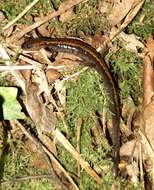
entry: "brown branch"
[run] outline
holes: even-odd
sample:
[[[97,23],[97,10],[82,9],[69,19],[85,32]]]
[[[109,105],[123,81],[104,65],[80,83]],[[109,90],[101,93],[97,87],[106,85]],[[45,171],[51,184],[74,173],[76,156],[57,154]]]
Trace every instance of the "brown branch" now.
[[[35,175],[25,176],[19,177],[15,177],[9,180],[0,180],[0,184],[3,185],[7,185],[7,184],[20,182],[28,180],[34,180],[46,178],[53,178],[53,176],[54,178],[53,173],[47,173],[49,174]]]

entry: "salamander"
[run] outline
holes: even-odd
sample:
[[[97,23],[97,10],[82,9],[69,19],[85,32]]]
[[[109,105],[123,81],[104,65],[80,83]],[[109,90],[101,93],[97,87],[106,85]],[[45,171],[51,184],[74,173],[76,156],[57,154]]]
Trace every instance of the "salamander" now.
[[[34,39],[30,39],[26,41],[22,44],[22,49],[30,51],[35,51],[39,50],[43,48],[52,52],[57,52],[55,53],[61,52],[74,54],[83,60],[83,64],[90,67],[94,68],[102,77],[104,82],[106,93],[106,94],[109,98],[109,107],[112,114],[112,137],[113,149],[112,154],[114,165],[114,175],[117,176],[118,174],[118,166],[120,158],[119,156],[120,142],[120,127],[119,129],[120,121],[120,109],[118,95],[117,89],[108,66],[99,52],[97,52],[95,48],[94,48],[90,45],[79,39],[69,38],[38,38]]]

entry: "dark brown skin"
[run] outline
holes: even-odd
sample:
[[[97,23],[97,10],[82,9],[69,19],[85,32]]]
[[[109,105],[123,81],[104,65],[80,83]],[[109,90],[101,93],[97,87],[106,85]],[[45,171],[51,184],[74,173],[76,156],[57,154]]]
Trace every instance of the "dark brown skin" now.
[[[106,63],[102,57],[93,47],[86,43],[78,39],[70,38],[40,38],[36,39],[31,39],[23,43],[22,47],[24,50],[33,51],[39,50],[43,48],[50,51],[54,54],[54,52],[64,52],[73,54],[79,57],[84,60],[83,64],[90,67],[94,68],[102,77],[103,78],[106,89],[107,96],[109,97],[109,104],[110,110],[112,114],[112,125],[113,129],[112,131],[113,151],[114,173],[114,174],[117,178],[118,174],[118,166],[120,158],[119,159],[120,139],[120,131],[119,127],[120,123],[120,111],[119,106],[118,95],[117,90],[113,81],[113,79],[107,64]]]

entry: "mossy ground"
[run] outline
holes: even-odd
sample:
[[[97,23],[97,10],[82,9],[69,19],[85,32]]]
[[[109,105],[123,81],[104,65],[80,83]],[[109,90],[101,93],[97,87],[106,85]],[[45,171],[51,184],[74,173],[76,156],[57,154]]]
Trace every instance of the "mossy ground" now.
[[[80,79],[76,82],[67,82],[66,86],[67,88],[67,105],[66,116],[67,122],[71,136],[70,141],[76,147],[76,134],[75,123],[82,117],[83,123],[81,129],[81,155],[94,167],[101,165],[108,165],[110,169],[108,173],[104,175],[101,190],[110,189],[114,180],[111,169],[112,167],[112,161],[106,158],[112,149],[104,137],[103,142],[100,146],[94,148],[92,141],[91,131],[94,125],[96,125],[96,112],[103,112],[102,108],[108,110],[106,97],[103,94],[103,87],[99,88],[103,83],[100,76],[96,72],[89,69],[89,70],[81,74]],[[118,81],[120,89],[120,94],[121,100],[126,99],[131,96],[137,105],[139,97],[142,96],[142,83],[141,79],[142,73],[142,60],[134,53],[127,51],[124,46],[119,46],[119,50],[114,54],[111,53],[107,55],[106,60],[110,62],[112,71],[114,75],[118,75]],[[49,25],[50,27],[55,26],[58,30],[60,35],[76,36],[81,30],[86,35],[92,35],[108,27],[106,20],[98,11],[99,0],[89,0],[87,3],[79,5],[74,9],[76,17],[72,20],[63,24],[56,19],[54,21],[50,21]],[[40,174],[45,171],[34,169],[29,166],[29,162],[31,158],[31,152],[25,151],[23,143],[15,140],[10,137],[7,143],[8,148],[5,157],[4,168],[2,179],[8,180],[15,176],[20,176],[34,174]],[[128,33],[133,33],[140,37],[143,43],[149,33],[154,34],[154,5],[151,0],[146,0],[143,7],[133,21],[128,26],[125,30]],[[9,21],[16,17],[32,0],[1,0],[0,10],[4,12]],[[14,184],[1,185],[1,189],[14,190],[24,190],[29,189],[34,190],[51,189],[52,183],[45,179],[37,181],[25,182]],[[44,0],[40,0],[27,14],[31,14],[38,17],[41,13],[46,14],[53,9],[58,9],[59,5],[64,1],[56,0],[52,2]],[[58,148],[58,157],[62,164],[69,172],[73,173],[76,171],[77,167],[76,161],[60,145]],[[81,170],[81,183],[84,190],[91,189],[95,190],[99,189],[93,180],[92,180]],[[25,17],[19,20],[19,23],[30,24],[30,22]],[[121,189],[125,189],[126,180],[121,179]],[[127,189],[134,189],[138,190],[142,189],[142,185],[139,184],[136,188],[131,186]],[[60,129],[65,130],[59,120],[56,126]],[[139,20],[142,14],[146,15],[144,20],[141,24]]]

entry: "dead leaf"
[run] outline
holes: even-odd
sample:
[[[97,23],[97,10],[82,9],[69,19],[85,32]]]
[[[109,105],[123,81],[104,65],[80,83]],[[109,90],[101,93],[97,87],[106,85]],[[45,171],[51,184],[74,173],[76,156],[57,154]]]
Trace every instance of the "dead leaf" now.
[[[32,153],[38,152],[38,148],[37,147],[34,143],[32,143],[30,139],[27,139],[25,142],[25,148],[29,151],[34,152]]]
[[[51,53],[48,52],[46,52],[46,55],[47,57],[45,57],[43,52],[41,50],[41,54],[40,51],[36,52],[33,52],[33,56],[34,60],[36,60],[42,64],[46,64],[48,63],[49,65],[62,66],[60,65],[66,66],[65,69],[66,72],[68,70],[69,72],[74,71],[74,69],[78,67],[80,62],[83,61],[80,58],[72,54],[68,53],[58,53],[58,55],[56,55],[54,62],[50,61],[48,57],[52,57]],[[49,53],[49,55],[47,54]]]
[[[104,15],[108,15],[110,10],[111,10],[112,6],[112,2],[110,1],[101,1],[99,5],[99,9],[102,14]]]
[[[144,104],[142,110],[139,115],[138,124],[140,128],[138,129],[137,136],[138,137],[136,142],[135,143],[135,139],[126,143],[121,147],[120,151],[120,155],[126,155],[130,157],[131,155],[137,159],[139,158],[140,159],[140,163],[142,163],[142,160],[150,160],[153,169],[154,165],[154,135],[153,137],[154,131],[154,95],[153,97],[154,89],[154,73],[153,69],[154,53],[154,41],[151,35],[150,35],[147,40],[147,48],[148,52],[144,59]],[[150,175],[152,185],[154,188],[154,174],[153,170],[151,170]],[[130,175],[134,174],[134,168],[129,168],[127,170],[129,171],[126,171],[132,174]],[[136,182],[136,176],[132,177],[133,182],[135,180]],[[133,150],[134,148],[134,154],[132,154]],[[142,173],[142,169],[140,167],[141,171]]]
[[[64,85],[65,83],[65,81],[63,81],[57,80],[55,83],[54,87],[55,87],[56,92],[58,96],[58,98],[62,107],[65,109],[66,105],[66,86]]]
[[[6,18],[3,12],[1,10],[0,12],[0,22],[3,22]]]
[[[37,85],[33,83],[29,84],[28,84],[26,88],[26,99],[25,104],[28,112],[30,116],[36,125],[37,127],[38,133],[40,134],[44,131],[52,131],[53,127],[54,129],[55,121],[55,116],[53,112],[53,109],[52,104],[46,105],[41,101],[41,99],[38,94],[39,93],[39,89]]]
[[[24,15],[24,18],[29,21],[32,22],[33,22],[33,16],[29,14],[25,14],[27,15]]]
[[[144,0],[134,0],[134,2],[129,12],[126,16],[123,22],[120,27],[120,30],[123,30],[133,19],[137,14],[143,5],[144,4]]]
[[[15,25],[12,25],[4,31],[4,33],[7,38],[6,37],[6,41],[9,45],[11,43],[12,46],[12,44],[15,45],[13,44],[17,45],[21,45],[23,43],[24,39],[18,40],[17,40],[13,43],[12,43],[10,42],[10,38],[14,35],[16,35],[19,31],[23,31],[27,25],[25,24],[21,24],[17,23],[19,24],[16,23]]]
[[[56,80],[59,78],[60,78],[60,74],[57,70],[53,69],[49,69],[46,71],[46,75],[49,85],[50,85]]]
[[[130,141],[129,141],[122,145],[120,149],[120,155],[121,157],[124,156],[137,158],[138,156],[138,150],[139,146],[138,141],[137,143],[135,139]]]
[[[141,161],[139,162],[143,163],[142,162],[150,159],[152,164],[152,168],[154,165],[154,135],[153,137],[154,131],[154,101],[152,97],[152,101],[147,105],[144,108],[140,115],[139,123],[140,127],[138,130],[137,134],[136,132],[137,139],[135,141],[135,139],[126,143],[121,147],[120,151],[120,155],[123,156],[127,156],[130,158],[136,158],[136,160],[140,159]],[[127,168],[127,172],[131,175],[133,174],[134,175],[134,168]],[[134,177],[130,180],[134,181],[132,182],[136,181],[137,176],[132,176]],[[151,175],[152,179],[154,179],[154,174],[152,170]],[[154,186],[154,180],[152,183],[153,183]]]
[[[41,153],[37,152],[38,153],[33,153],[33,157],[31,161],[30,162],[31,167],[40,168],[38,169],[48,170],[49,169],[48,165],[43,156]]]
[[[37,28],[38,31],[41,36],[50,37],[50,33],[47,28],[48,27],[48,23],[47,22]],[[37,22],[38,22],[44,19],[44,15],[40,15],[42,16],[36,17],[33,19]]]
[[[144,106],[145,106],[151,102],[151,98],[154,94],[154,72],[153,68],[154,60],[154,41],[151,35],[150,34],[147,40],[147,50],[148,52],[145,56],[143,64],[144,68],[143,81],[143,97],[144,101],[143,102]]]
[[[120,190],[120,184],[119,180],[115,180],[111,188],[111,190]]]
[[[12,128],[10,132],[11,132],[13,139],[22,139],[23,135],[23,134],[18,125],[12,125]]]
[[[9,37],[10,37],[13,32],[14,28],[14,26],[13,26],[9,27],[9,28],[5,30],[4,35],[4,36],[8,38]]]
[[[138,53],[138,49],[144,49],[144,44],[141,42],[139,40],[135,34],[126,34],[123,32],[122,32],[116,37],[121,40],[125,43],[125,49],[132,52]]]
[[[69,72],[74,71],[74,69],[78,67],[80,62],[82,61],[80,58],[72,54],[66,53],[59,53],[57,57],[56,58],[56,64],[59,65],[63,65],[67,67],[65,69],[69,71]]]
[[[146,47],[147,45],[148,52],[150,57],[153,63],[154,59],[154,40],[152,35],[150,34],[148,37]]]
[[[118,26],[117,30],[113,33],[112,31],[110,35],[110,40],[113,40],[125,27],[126,29],[126,27],[133,19],[139,11],[143,5],[144,4],[144,0],[140,1],[141,0],[134,0],[134,3],[132,5],[130,10],[127,15],[126,15],[122,24]],[[121,11],[120,9],[119,11]]]
[[[153,138],[154,131],[153,133],[154,127],[154,119],[153,115],[154,111],[154,101],[151,102],[151,103],[147,105],[144,109],[138,116],[138,126],[141,128],[139,128],[137,133],[136,134],[137,138],[127,142],[125,144],[124,143],[120,149],[120,154],[121,156],[125,156],[132,157],[137,159],[139,156],[139,148],[142,143],[142,156],[143,160],[145,160],[149,158],[149,155],[151,158],[152,153],[149,151],[153,151],[148,147],[153,147],[154,150],[154,136]],[[148,140],[145,139],[147,138]]]
[[[73,8],[72,8],[68,10],[64,13],[60,15],[59,19],[62,23],[70,21],[75,18],[75,14],[73,10]],[[63,7],[65,3],[66,2],[62,3],[61,4],[59,8]]]
[[[91,41],[92,46],[96,48],[97,49],[103,42],[104,44],[105,38],[101,32],[96,33],[92,38]]]
[[[97,51],[99,51],[103,57],[108,53],[108,48],[109,50],[108,46],[109,48],[109,43],[106,43],[107,40],[107,36],[106,36],[100,32],[98,33],[96,33],[91,39],[91,45],[97,49]]]
[[[133,164],[127,164],[126,167],[127,173],[131,182],[135,185],[137,185],[138,181],[139,182],[138,178],[139,172],[138,166],[136,162],[131,163]]]
[[[25,148],[32,153],[32,159],[30,163],[32,167],[34,167],[38,168],[45,169],[47,170],[49,167],[41,152],[37,150],[39,149],[37,147],[34,143],[33,144],[29,138],[25,143]],[[57,154],[56,149],[55,151],[55,147],[52,146],[53,143],[50,138],[50,141],[48,137],[47,137],[49,141],[45,141],[47,140],[44,141],[44,138],[42,139],[41,137],[40,139],[44,144],[44,145],[48,147],[51,152],[55,155]]]
[[[152,101],[146,106],[145,107],[144,111],[143,112],[143,117],[144,123],[145,133],[154,151],[154,134],[153,136],[154,132],[154,100],[152,97]]]
[[[108,17],[108,19],[111,25],[114,26],[120,23],[128,13],[132,7],[132,6],[134,2],[134,0],[121,0],[123,1],[119,0],[115,0],[114,3],[114,4],[111,11],[110,10],[111,14]]]
[[[26,79],[27,82],[31,81],[30,80],[32,71],[30,70],[22,70],[24,71],[20,71],[20,72],[24,79]],[[20,60],[19,61],[17,64],[18,65],[28,65],[24,62],[26,61]]]

